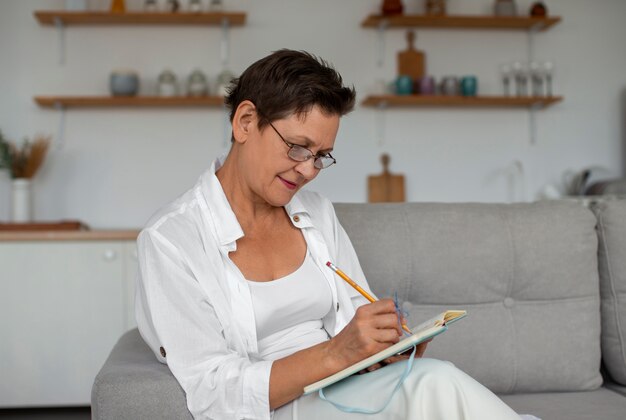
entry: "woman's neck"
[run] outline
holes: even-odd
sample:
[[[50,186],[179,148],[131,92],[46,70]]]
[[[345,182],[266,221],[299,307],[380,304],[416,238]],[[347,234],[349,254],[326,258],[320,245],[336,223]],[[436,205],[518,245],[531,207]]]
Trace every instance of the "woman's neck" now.
[[[230,156],[237,151],[232,149],[223,164],[216,173],[218,179],[229,203],[245,233],[246,227],[256,225],[259,223],[267,222],[268,218],[274,217],[283,210],[269,204],[251,190],[235,166],[236,157]]]

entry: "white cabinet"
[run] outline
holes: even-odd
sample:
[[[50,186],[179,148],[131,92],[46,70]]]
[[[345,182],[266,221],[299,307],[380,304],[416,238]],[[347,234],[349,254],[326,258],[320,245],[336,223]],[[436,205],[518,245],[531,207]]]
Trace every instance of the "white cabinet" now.
[[[135,240],[65,241],[0,241],[0,407],[50,406],[61,405],[89,405],[93,380],[115,343],[124,332],[135,326],[133,311],[134,279],[136,271]]]

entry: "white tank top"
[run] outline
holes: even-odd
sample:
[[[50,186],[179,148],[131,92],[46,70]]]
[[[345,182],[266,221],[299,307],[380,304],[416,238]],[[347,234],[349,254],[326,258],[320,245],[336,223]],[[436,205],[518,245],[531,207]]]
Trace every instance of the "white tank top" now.
[[[323,328],[322,318],[331,310],[332,302],[332,295],[329,285],[307,249],[303,264],[294,272],[284,277],[271,281],[264,282],[248,281],[250,288],[255,318],[259,355],[263,360],[276,360],[329,339],[328,335]]]

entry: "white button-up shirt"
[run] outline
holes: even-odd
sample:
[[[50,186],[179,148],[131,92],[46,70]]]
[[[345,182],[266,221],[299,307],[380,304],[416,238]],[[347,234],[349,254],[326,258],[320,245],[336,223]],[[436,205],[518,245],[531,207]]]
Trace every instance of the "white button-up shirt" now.
[[[272,361],[262,360],[258,355],[255,321],[249,285],[228,255],[236,249],[236,243],[244,234],[215,174],[222,162],[216,160],[195,186],[154,215],[138,238],[139,271],[136,298],[136,316],[140,333],[160,361],[167,364],[185,392],[189,409],[195,419],[270,419],[269,382]],[[332,337],[345,327],[354,314],[355,308],[368,302],[324,265],[329,261],[333,262],[369,292],[368,286],[351,243],[337,219],[331,202],[316,193],[300,190],[285,207],[293,224],[301,230],[316,264],[320,265],[332,292],[333,308],[323,320],[325,329]]]

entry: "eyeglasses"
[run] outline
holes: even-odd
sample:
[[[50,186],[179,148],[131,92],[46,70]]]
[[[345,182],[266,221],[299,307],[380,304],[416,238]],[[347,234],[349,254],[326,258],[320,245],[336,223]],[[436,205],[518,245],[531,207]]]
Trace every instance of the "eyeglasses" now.
[[[315,155],[308,149],[302,146],[288,142],[285,139],[273,125],[270,121],[268,123],[280,138],[289,148],[287,154],[293,161],[303,162],[308,160],[314,158],[313,164],[316,169],[324,169],[336,163],[336,159],[329,153],[322,155]]]

